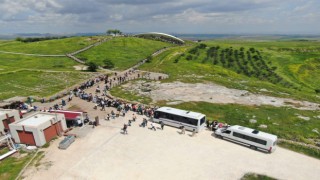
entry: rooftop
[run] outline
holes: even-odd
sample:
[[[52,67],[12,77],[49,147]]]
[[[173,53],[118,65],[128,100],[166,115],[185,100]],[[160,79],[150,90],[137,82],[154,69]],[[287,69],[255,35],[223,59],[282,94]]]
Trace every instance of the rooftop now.
[[[15,111],[17,110],[11,109],[0,109],[0,116],[3,115],[4,115],[9,112]]]
[[[55,117],[55,114],[39,113],[35,114],[32,114],[34,115],[27,117],[16,123],[17,124],[25,126],[37,126],[42,124],[48,121],[49,121]]]
[[[253,129],[250,128],[237,125],[235,125],[228,128],[231,129],[237,129],[247,133],[250,134],[260,137],[263,137],[273,139],[277,139],[277,136],[272,134],[267,133]]]
[[[197,119],[203,116],[205,116],[205,115],[200,113],[189,111],[179,109],[168,107],[162,107],[156,110],[169,113],[173,113],[181,116]]]

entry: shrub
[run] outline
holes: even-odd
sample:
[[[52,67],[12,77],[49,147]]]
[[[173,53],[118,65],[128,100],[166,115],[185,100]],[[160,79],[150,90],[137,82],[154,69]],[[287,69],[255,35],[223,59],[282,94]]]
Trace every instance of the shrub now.
[[[186,60],[190,61],[190,59],[191,61],[193,57],[192,56],[192,55],[188,55],[186,58]]]
[[[205,44],[201,43],[199,46],[200,49],[204,49],[208,46]]]
[[[103,68],[111,69],[114,68],[114,64],[111,60],[107,59],[106,59],[104,60],[103,61],[104,65]]]
[[[88,67],[88,71],[92,72],[96,72],[98,68],[98,66],[95,62],[89,61],[91,62],[87,62],[86,64]]]

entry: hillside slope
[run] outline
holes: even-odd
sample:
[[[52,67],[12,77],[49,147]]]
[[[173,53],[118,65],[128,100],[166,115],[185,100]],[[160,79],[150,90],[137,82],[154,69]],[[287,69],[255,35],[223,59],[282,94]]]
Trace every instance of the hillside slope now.
[[[77,57],[83,60],[88,61],[92,61],[102,65],[104,60],[108,60],[112,61],[115,65],[114,69],[119,70],[123,70],[128,68],[134,65],[156,51],[166,47],[172,46],[172,44],[151,40],[139,38],[131,37],[119,37],[106,42],[99,46],[93,48],[85,52],[78,54]]]

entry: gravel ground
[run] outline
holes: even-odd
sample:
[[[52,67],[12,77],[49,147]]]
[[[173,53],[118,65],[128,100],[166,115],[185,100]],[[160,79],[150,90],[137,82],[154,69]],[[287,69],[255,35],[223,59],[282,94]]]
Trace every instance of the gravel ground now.
[[[154,102],[165,100],[166,101],[174,101],[170,103],[174,103],[196,101],[202,101],[211,103],[228,104],[258,105],[269,105],[278,107],[283,106],[289,106],[297,109],[306,110],[320,110],[320,104],[304,101],[300,101],[288,98],[282,98],[250,93],[248,91],[228,88],[220,85],[210,83],[206,84],[199,83],[195,84],[191,84],[179,82],[168,83],[152,82],[145,83],[145,81],[138,81],[134,83],[129,83],[122,86],[126,89],[130,90],[134,89],[141,94],[147,95],[151,97]],[[146,93],[140,90],[145,88],[149,88],[151,90]]]

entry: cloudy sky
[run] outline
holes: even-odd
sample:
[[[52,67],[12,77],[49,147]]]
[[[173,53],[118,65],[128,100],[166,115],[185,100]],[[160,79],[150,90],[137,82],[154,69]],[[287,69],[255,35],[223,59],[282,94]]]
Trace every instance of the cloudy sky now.
[[[217,33],[221,34],[230,33],[241,34],[245,33],[262,34],[320,34],[320,0],[0,0],[0,34],[23,33],[67,33],[90,32],[104,32],[108,29],[113,28],[117,28],[124,32],[148,32],[153,31],[169,33]]]

